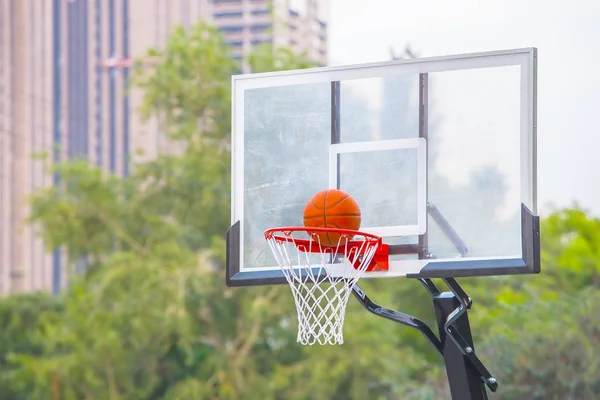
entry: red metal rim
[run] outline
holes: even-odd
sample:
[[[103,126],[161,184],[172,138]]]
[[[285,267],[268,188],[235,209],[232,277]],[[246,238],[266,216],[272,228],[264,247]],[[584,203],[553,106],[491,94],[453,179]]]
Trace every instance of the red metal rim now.
[[[362,264],[362,259],[356,255],[363,255],[370,249],[375,249],[375,253],[371,255],[367,267],[365,271],[387,271],[389,268],[389,245],[384,243],[381,237],[373,234],[353,230],[334,228],[310,227],[279,227],[268,229],[264,232],[265,238],[268,242],[273,240],[280,244],[284,242],[292,243],[299,251],[303,252],[318,253],[343,254],[350,257],[355,268],[359,268]],[[323,245],[312,239],[304,239],[293,237],[293,232],[305,232],[310,238],[316,234],[325,232],[346,235],[350,239],[334,246],[329,246]],[[356,240],[351,240],[356,236],[363,237]]]
[[[266,240],[275,239],[281,241],[293,242],[297,245],[310,245],[311,242],[315,243],[310,239],[295,238],[290,235],[294,232],[305,232],[309,237],[314,236],[310,233],[336,233],[349,238],[347,244],[338,246],[341,247],[353,247],[364,244],[365,241],[376,242],[380,245],[382,244],[382,238],[376,235],[354,230],[336,228],[320,227],[279,227],[267,229],[264,233]],[[364,239],[351,240],[356,236],[362,236]],[[333,248],[337,246],[329,246]]]

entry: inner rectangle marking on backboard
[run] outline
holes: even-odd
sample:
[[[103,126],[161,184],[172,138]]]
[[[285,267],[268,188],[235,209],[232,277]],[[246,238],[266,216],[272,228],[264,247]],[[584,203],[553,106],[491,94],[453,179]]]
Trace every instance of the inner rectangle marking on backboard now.
[[[339,188],[339,155],[347,153],[357,153],[409,149],[413,149],[417,151],[417,223],[408,225],[384,226],[361,227],[361,231],[384,237],[393,236],[402,236],[421,235],[425,233],[426,229],[427,207],[426,203],[427,177],[426,169],[427,165],[426,138],[410,138],[402,139],[361,142],[339,143],[330,145],[329,160],[329,189]],[[382,191],[387,189],[385,187],[381,187]],[[397,179],[402,179],[401,175]]]

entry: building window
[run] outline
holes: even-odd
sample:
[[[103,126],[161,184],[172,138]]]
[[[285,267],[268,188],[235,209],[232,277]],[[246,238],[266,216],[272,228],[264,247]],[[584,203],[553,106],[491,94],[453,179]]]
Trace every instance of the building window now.
[[[288,24],[288,28],[293,31],[296,31],[297,30],[297,26],[293,24]]]
[[[319,20],[317,21],[320,26],[321,29],[326,29],[327,27],[327,23]]]
[[[299,17],[299,12],[294,10],[291,10],[290,8],[289,13],[290,16],[295,18]]]
[[[227,42],[227,45],[231,47],[238,48],[243,46],[243,42],[241,41],[230,41],[232,42]]]
[[[298,42],[296,40],[292,39],[290,39],[289,42],[289,44],[293,46],[296,45],[297,45]]]
[[[243,12],[235,11],[237,12],[229,11],[225,11],[223,12],[216,12],[212,15],[215,19],[228,18],[240,18],[243,16]]]
[[[230,33],[231,32],[242,32],[243,30],[243,26],[224,26],[217,28],[220,30],[218,31]]]
[[[213,3],[216,4],[241,4],[242,2],[242,0],[213,0]]]
[[[253,33],[260,33],[265,32],[271,28],[271,24],[257,24],[255,25],[251,25],[250,27],[250,31]]]
[[[251,13],[252,15],[257,16],[269,15],[271,13],[269,9],[254,9],[256,10],[252,10]]]
[[[258,46],[262,44],[271,44],[272,42],[272,40],[268,39],[270,40],[252,40],[251,43],[252,46]]]

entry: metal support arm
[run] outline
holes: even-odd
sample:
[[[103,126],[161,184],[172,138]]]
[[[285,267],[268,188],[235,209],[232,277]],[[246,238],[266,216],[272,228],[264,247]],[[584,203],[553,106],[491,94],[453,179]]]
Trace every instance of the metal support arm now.
[[[456,281],[452,278],[442,279],[451,292],[441,292],[430,279],[419,279],[432,297],[440,336],[438,338],[426,323],[415,317],[378,305],[372,301],[358,285],[353,286],[353,294],[365,309],[376,315],[416,329],[422,333],[429,342],[443,358],[445,363],[451,392],[453,399],[468,400],[488,400],[485,384],[492,391],[497,391],[498,384],[475,353],[467,314],[467,310],[471,307],[472,301]]]
[[[415,317],[384,307],[378,305],[370,300],[370,298],[364,293],[360,287],[356,284],[353,288],[353,293],[360,303],[365,308],[370,312],[376,315],[393,321],[419,330],[436,350],[443,356],[443,346],[439,339],[425,322]]]

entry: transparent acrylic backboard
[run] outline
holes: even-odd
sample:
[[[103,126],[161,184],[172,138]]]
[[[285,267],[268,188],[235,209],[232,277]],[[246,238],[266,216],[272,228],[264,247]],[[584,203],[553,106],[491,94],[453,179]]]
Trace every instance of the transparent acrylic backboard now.
[[[315,193],[328,188],[338,188],[352,195],[360,206],[362,215],[361,231],[380,235],[390,246],[390,270],[368,273],[364,277],[447,277],[539,273],[539,225],[536,202],[536,84],[537,50],[530,48],[505,51],[392,61],[380,63],[233,76],[232,175],[232,226],[228,232],[227,284],[233,286],[286,282],[263,236],[266,229],[283,226],[303,226],[302,213],[307,202]]]

